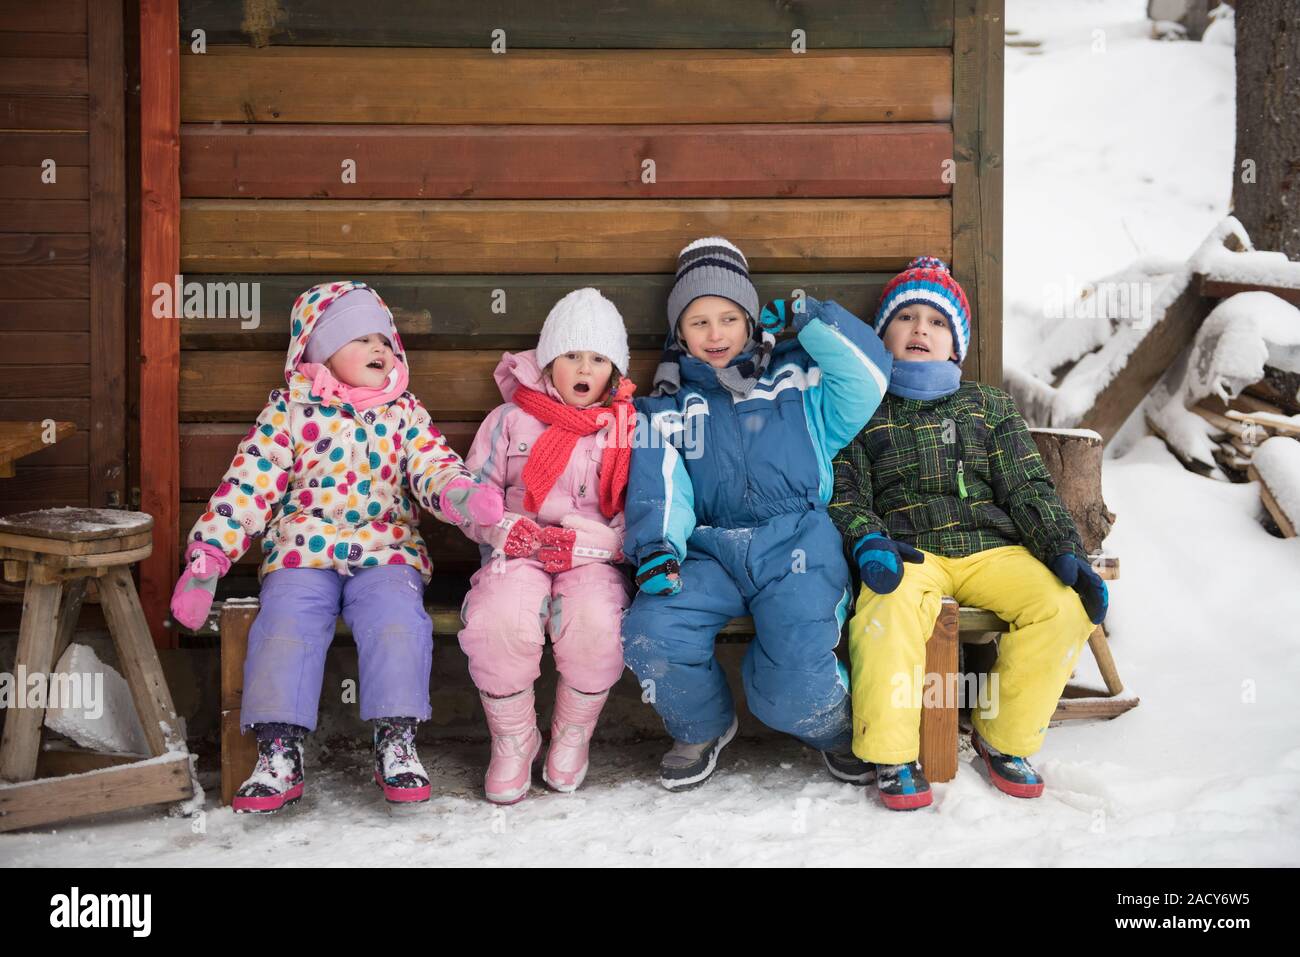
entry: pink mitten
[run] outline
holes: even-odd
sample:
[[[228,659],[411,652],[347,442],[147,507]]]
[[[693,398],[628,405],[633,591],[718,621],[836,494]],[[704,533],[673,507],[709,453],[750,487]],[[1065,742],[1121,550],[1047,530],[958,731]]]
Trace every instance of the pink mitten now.
[[[550,526],[542,529],[540,539],[541,545],[537,557],[546,572],[555,573],[567,570],[573,566],[574,546],[578,533],[573,529]]]
[[[495,486],[477,483],[468,478],[460,477],[449,482],[440,495],[439,508],[454,524],[463,525],[472,522],[479,525],[492,526],[501,520],[504,510],[503,494]]]
[[[493,548],[509,557],[526,557],[532,555],[539,545],[541,530],[539,526],[530,519],[512,512],[507,512],[495,526],[485,530],[484,538]]]
[[[622,560],[621,550],[624,538],[623,531],[619,528],[613,528],[601,522],[569,513],[562,519],[561,524],[564,528],[574,530],[577,534],[573,549],[573,565],[580,565],[595,562],[616,562]]]
[[[230,561],[221,550],[207,543],[195,541],[187,550],[186,556],[188,563],[175,586],[170,606],[174,619],[187,628],[194,630],[201,626],[206,619],[214,598],[217,580],[229,570]]]

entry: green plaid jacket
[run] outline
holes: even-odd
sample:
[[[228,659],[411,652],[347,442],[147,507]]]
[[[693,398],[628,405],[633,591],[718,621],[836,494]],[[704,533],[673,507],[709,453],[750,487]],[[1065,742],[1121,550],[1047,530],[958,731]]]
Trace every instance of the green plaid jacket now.
[[[850,548],[861,537],[874,531],[938,555],[956,558],[997,547],[1021,543],[1044,564],[1063,551],[1087,559],[1076,526],[1057,495],[1052,480],[1011,397],[999,389],[968,380],[953,394],[937,400],[912,400],[888,393],[871,420],[834,461],[834,489],[828,512]]]

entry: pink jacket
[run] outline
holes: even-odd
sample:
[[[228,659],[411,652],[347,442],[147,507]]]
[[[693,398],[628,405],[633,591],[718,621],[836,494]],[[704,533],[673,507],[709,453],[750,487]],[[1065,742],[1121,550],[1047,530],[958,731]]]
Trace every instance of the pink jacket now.
[[[609,530],[595,537],[580,530],[575,544],[577,554],[590,545],[599,551],[612,541],[617,544],[616,553],[606,560],[620,560],[625,518],[622,513],[609,520],[600,513],[598,472],[603,452],[602,433],[579,437],[569,463],[548,494],[537,514],[529,511],[524,506],[525,492],[522,474],[532,447],[548,426],[510,401],[521,385],[559,399],[559,395],[538,366],[534,350],[504,355],[493,373],[505,403],[491,412],[481,425],[465,462],[480,482],[496,485],[504,494],[507,516],[503,523],[507,526],[514,516],[523,515],[543,526],[561,526],[566,518],[584,520],[603,525]],[[484,561],[500,543],[500,528],[471,525],[465,527],[467,535],[484,546]]]

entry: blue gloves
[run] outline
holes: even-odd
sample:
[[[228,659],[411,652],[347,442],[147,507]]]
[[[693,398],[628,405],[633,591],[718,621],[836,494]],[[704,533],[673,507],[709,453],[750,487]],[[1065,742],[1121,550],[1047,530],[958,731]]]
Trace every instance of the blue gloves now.
[[[1048,566],[1063,584],[1073,588],[1079,595],[1085,610],[1090,620],[1094,625],[1101,624],[1106,616],[1108,605],[1108,590],[1106,584],[1087,562],[1079,558],[1070,551],[1059,555],[1052,559]]]
[[[670,552],[654,552],[638,566],[635,581],[640,590],[655,595],[671,595],[680,592],[682,586],[679,563]],[[669,574],[678,576],[670,579]]]
[[[853,550],[853,555],[859,567],[863,584],[877,594],[886,594],[894,591],[900,583],[904,572],[903,563],[922,563],[925,559],[923,553],[909,545],[895,541],[880,533],[872,533],[860,538]]]
[[[790,323],[794,323],[793,317],[797,315],[804,319],[819,317],[822,306],[822,302],[806,296],[801,299],[788,300],[784,299],[773,300],[762,308],[758,321],[760,328],[777,336]],[[803,326],[801,322],[794,324],[798,327]]]

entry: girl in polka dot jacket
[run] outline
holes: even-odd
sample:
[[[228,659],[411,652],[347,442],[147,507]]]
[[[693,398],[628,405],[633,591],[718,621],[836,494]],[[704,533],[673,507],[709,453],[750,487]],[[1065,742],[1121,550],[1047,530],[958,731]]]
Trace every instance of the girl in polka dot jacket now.
[[[174,618],[191,629],[203,624],[219,579],[262,533],[261,608],[249,634],[240,724],[257,735],[259,762],[232,802],[236,812],[272,812],[299,799],[303,793],[302,738],[315,727],[325,658],[340,612],[351,628],[358,648],[361,718],[374,721],[374,778],[390,802],[427,801],[431,786],[414,748],[415,723],[428,718],[433,626],[423,607],[423,587],[431,575],[431,562],[418,530],[417,503],[450,524],[493,524],[503,517],[503,497],[497,488],[479,484],[432,423],[428,412],[409,391],[406,358],[390,312],[377,293],[360,281],[317,284],[294,302],[284,387],[274,389],[205,510],[187,536],[186,569],[176,586],[171,605]]]

